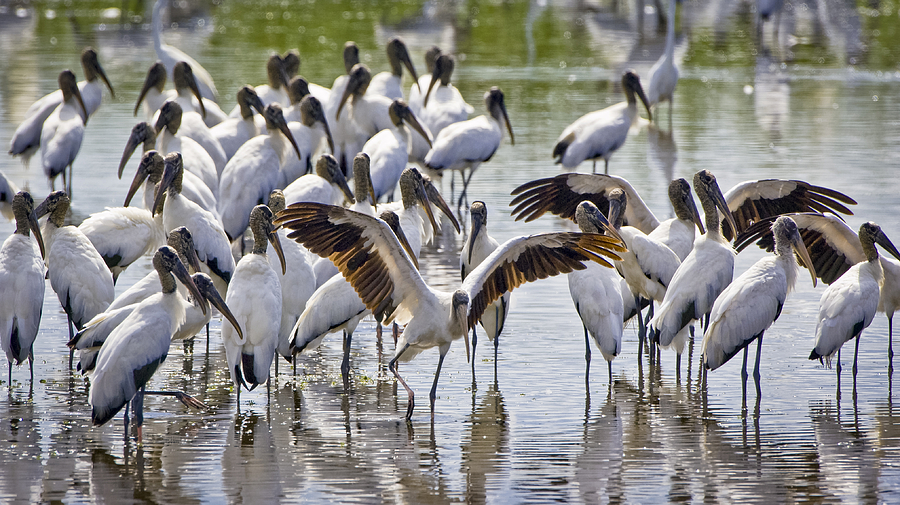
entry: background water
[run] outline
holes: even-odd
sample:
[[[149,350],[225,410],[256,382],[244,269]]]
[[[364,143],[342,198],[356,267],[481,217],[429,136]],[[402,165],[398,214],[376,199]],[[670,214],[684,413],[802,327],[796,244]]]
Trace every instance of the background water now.
[[[475,358],[477,377],[473,380],[462,344],[453,346],[443,367],[433,425],[429,423],[426,398],[438,356],[433,349],[401,369],[420,400],[411,425],[402,419],[407,397],[384,368],[394,346],[377,346],[372,321],[363,322],[354,339],[352,391],[344,395],[339,373],[340,338],[333,335],[321,350],[300,359],[296,376],[282,374],[274,381],[270,400],[263,388],[244,394],[238,415],[216,321],[208,355],[200,338],[191,353],[175,345],[151,387],[183,389],[211,406],[200,414],[170,400],[147,397],[143,447],[123,441],[121,420],[91,429],[86,381],[67,370],[65,315],[49,287],[35,353],[35,385],[30,392],[26,367],[15,368],[12,385],[0,379],[0,502],[397,502],[402,503],[479,502],[895,502],[900,500],[900,413],[895,413],[887,352],[888,324],[880,314],[862,336],[856,389],[847,367],[838,396],[834,371],[808,360],[820,293],[802,274],[778,321],[766,332],[762,364],[762,398],[759,411],[741,416],[739,359],[710,374],[707,392],[697,390],[698,344],[676,378],[674,354],[664,351],[659,367],[638,366],[636,328],[626,327],[623,353],[613,362],[614,384],[608,386],[604,360],[595,352],[590,384],[586,390],[583,333],[563,276],[527,285],[515,292],[496,367],[483,334]],[[895,1],[787,1],[775,31],[771,22],[758,31],[754,3],[724,0],[679,3],[675,41],[681,74],[672,116],[664,106],[658,125],[636,131],[610,162],[610,172],[628,178],[661,220],[672,215],[665,190],[668,180],[712,169],[724,190],[747,178],[795,178],[841,190],[858,200],[849,226],[873,219],[899,244],[897,172],[900,165],[900,5]],[[458,56],[455,84],[481,114],[482,95],[491,85],[502,87],[515,134],[474,177],[469,195],[488,204],[490,233],[501,241],[520,234],[573,229],[571,224],[549,216],[525,225],[511,221],[508,192],[523,182],[560,173],[549,155],[561,129],[583,114],[622,100],[618,82],[623,69],[633,67],[644,76],[662,51],[665,37],[655,2],[329,2],[173,2],[164,39],[200,60],[215,78],[226,111],[240,85],[265,81],[264,62],[270,52],[299,48],[302,76],[327,86],[343,69],[339,54],[345,40],[355,40],[372,71],[385,70],[384,42],[396,34],[406,39],[419,72],[424,72],[423,53],[433,43]],[[55,88],[59,69],[71,68],[81,75],[78,54],[92,44],[116,89],[89,123],[75,168],[73,222],[122,201],[128,185],[113,174],[135,118],[130,115],[147,68],[155,58],[149,30],[149,6],[139,2],[0,2],[0,145],[6,146],[29,104]],[[457,282],[460,238],[446,234],[422,252],[422,269],[430,283],[448,288]],[[3,154],[0,170],[40,198],[50,190],[36,157],[30,170]],[[120,292],[151,269],[146,259],[119,278]],[[736,259],[736,276],[763,255],[750,248]],[[14,224],[3,220],[0,235],[12,233]]]

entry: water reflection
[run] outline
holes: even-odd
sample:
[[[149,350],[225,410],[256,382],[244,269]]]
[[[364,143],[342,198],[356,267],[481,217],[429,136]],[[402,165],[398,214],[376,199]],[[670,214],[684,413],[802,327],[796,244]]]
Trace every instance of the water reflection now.
[[[675,166],[678,159],[677,148],[671,128],[670,122],[668,131],[661,128],[656,125],[651,123],[647,129],[647,162],[651,169],[662,174],[666,182],[673,180],[675,177]]]
[[[465,498],[467,502],[484,503],[489,497],[487,484],[489,479],[499,482],[504,478],[503,472],[509,468],[509,430],[507,420],[507,414],[502,393],[496,384],[491,384],[475,406],[475,395],[473,391],[473,408],[468,420],[470,428],[468,434],[464,436],[461,447],[462,457],[461,472],[465,474],[466,493]]]

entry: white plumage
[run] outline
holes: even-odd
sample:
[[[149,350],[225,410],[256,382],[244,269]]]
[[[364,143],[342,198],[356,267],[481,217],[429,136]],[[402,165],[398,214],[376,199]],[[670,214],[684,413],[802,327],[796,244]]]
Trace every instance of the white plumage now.
[[[160,110],[160,114],[155,125],[155,129],[157,133],[156,150],[162,153],[180,152],[183,156],[184,169],[196,175],[204,182],[215,198],[218,198],[219,190],[219,173],[215,163],[207,150],[194,139],[181,133],[182,107],[176,102],[166,102]]]
[[[391,196],[408,161],[410,141],[411,139],[410,126],[429,143],[428,136],[403,100],[396,100],[390,106],[389,113],[392,122],[392,126],[379,132],[368,140],[361,150],[370,157],[370,173],[376,201],[385,196]]]
[[[118,277],[128,266],[139,258],[154,251],[164,244],[166,235],[163,229],[161,216],[153,217],[149,210],[131,207],[107,208],[103,211],[92,214],[77,227],[90,241],[110,269],[114,284]]]
[[[194,59],[179,49],[163,43],[161,34],[162,28],[161,10],[164,0],[156,0],[152,10],[152,24],[151,28],[155,51],[158,58],[165,67],[168,78],[173,79],[174,66],[179,62],[186,62],[191,66],[196,77],[201,96],[213,101],[217,101],[217,91],[214,83],[209,73]]]
[[[669,0],[669,14],[667,20],[667,28],[666,43],[664,53],[650,70],[650,80],[647,95],[649,106],[653,107],[665,100],[669,102],[670,120],[674,93],[678,81],[679,73],[674,60],[675,32],[675,18],[676,0]]]
[[[43,124],[40,135],[40,145],[43,169],[45,174],[51,182],[51,187],[55,186],[55,177],[62,173],[65,190],[71,194],[71,179],[67,183],[66,169],[69,168],[69,178],[71,178],[72,164],[80,149],[83,138],[87,117],[86,108],[80,93],[77,87],[74,74],[70,71],[65,70],[59,74],[58,83],[63,95],[63,102],[56,107]]]
[[[418,77],[405,44],[401,39],[394,37],[388,43],[386,47],[386,51],[391,68],[390,72],[385,71],[374,75],[369,86],[369,92],[386,97],[392,100],[403,99],[403,93],[401,83],[403,66],[405,66],[412,76],[416,86],[418,82]]]
[[[255,122],[252,108],[263,114],[264,107],[255,90],[250,86],[244,86],[238,91],[237,100],[241,110],[241,118],[229,118],[211,128],[210,132],[218,141],[222,147],[226,160],[230,160],[244,143],[260,134],[260,130]]]
[[[353,199],[352,193],[340,168],[337,161],[332,155],[324,154],[317,160],[315,173],[302,176],[287,186],[283,191],[288,205],[302,201],[341,205],[346,197],[351,203]]]
[[[434,138],[446,127],[454,123],[465,121],[474,112],[474,108],[465,101],[458,89],[449,82],[454,68],[454,61],[450,55],[440,55],[433,65],[431,76],[423,76],[419,81],[419,86],[425,81],[427,95],[419,92],[417,86],[410,87],[409,100],[410,108],[425,128]],[[424,159],[430,149],[425,140],[419,137],[413,136],[410,151],[410,161],[424,164]]]

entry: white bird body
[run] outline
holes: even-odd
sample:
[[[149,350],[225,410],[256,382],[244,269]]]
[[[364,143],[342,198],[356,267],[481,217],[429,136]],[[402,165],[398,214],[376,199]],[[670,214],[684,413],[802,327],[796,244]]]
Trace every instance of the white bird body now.
[[[155,251],[165,243],[166,232],[163,228],[161,216],[153,217],[149,210],[131,207],[107,208],[103,211],[91,214],[78,228],[90,241],[111,270],[114,279],[132,263],[141,257]]]
[[[342,111],[342,115],[347,114],[351,121],[355,138],[349,138],[344,149],[345,153],[349,155],[354,148],[358,153],[367,141],[379,132],[392,126],[389,111],[392,100],[381,95],[367,93],[363,95],[352,99],[348,105],[349,110]]]
[[[893,314],[900,305],[900,262],[893,259],[880,256],[880,260],[884,277],[880,294],[879,303],[877,311],[885,313],[891,321]]]
[[[698,320],[711,311],[716,299],[732,281],[735,253],[729,243],[723,239],[719,233],[706,234],[697,239],[691,252],[679,266],[666,290],[665,297],[651,324],[659,333],[659,345],[665,349],[673,347],[680,355],[688,338],[688,324],[684,324],[685,316],[689,320]]]
[[[578,313],[585,327],[591,335],[606,361],[611,361],[621,352],[623,328],[623,297],[621,279],[613,269],[591,264],[585,270],[575,271],[568,274],[569,291]],[[626,296],[633,303],[633,296]]]
[[[291,103],[287,89],[283,86],[276,89],[268,84],[253,86],[264,106],[274,103],[287,107]],[[230,114],[231,117],[235,117],[235,112],[237,112],[239,118],[239,107],[236,107]]]
[[[477,202],[472,205],[470,212],[473,222],[473,229],[470,233],[474,236],[474,241],[470,239],[461,250],[459,263],[462,280],[500,246],[499,242],[488,234],[486,229],[481,230],[486,224],[486,215],[487,211],[483,204]],[[480,322],[490,341],[494,341],[502,331],[510,306],[510,293],[507,292],[488,306],[485,310]],[[484,220],[478,224],[474,224],[476,219]]]
[[[192,138],[181,135],[180,130],[178,134],[174,135],[166,128],[157,137],[156,149],[161,153],[181,152],[183,157],[184,170],[192,173],[202,180],[216,199],[218,199],[219,189],[219,176],[215,163],[206,150]]]
[[[80,106],[74,98],[56,107],[44,122],[40,135],[40,147],[43,167],[45,175],[52,180],[59,174],[63,173],[74,161],[81,147],[85,128],[85,118]]]
[[[342,331],[352,335],[362,319],[371,314],[348,281],[342,275],[333,275],[320,285],[309,298],[304,309],[288,333],[287,342],[289,348],[292,341],[299,352],[307,352],[318,348],[327,335]]]
[[[372,76],[372,80],[368,87],[367,92],[386,97],[392,100],[404,98],[401,83],[401,77],[393,74],[387,71],[383,71]]]
[[[257,136],[260,135],[260,130],[254,119],[255,115],[248,118],[229,118],[216,125],[210,129],[210,133],[216,138],[222,147],[226,160],[230,160],[244,143]]]
[[[312,172],[312,161],[326,137],[324,130],[319,124],[313,127],[309,127],[297,121],[289,121],[288,126],[301,154],[300,158],[288,147],[286,158],[281,170],[279,187],[284,188],[307,173]]]
[[[20,364],[26,359],[33,356],[32,348],[38,332],[42,311],[45,288],[44,274],[45,270],[44,263],[34,239],[23,234],[15,233],[5,240],[0,250],[0,283],[3,287],[0,291],[0,342],[11,367],[13,363]]]
[[[226,303],[231,309],[245,334],[243,340],[231,326],[225,324],[222,329],[222,337],[225,345],[228,368],[237,387],[241,385],[235,370],[245,363],[242,357],[247,355],[252,356],[252,374],[245,368],[240,376],[247,380],[254,377],[257,384],[262,382],[269,376],[269,369],[275,354],[281,322],[282,305],[280,280],[268,261],[265,254],[249,254],[242,257],[235,270],[226,297]]]
[[[217,206],[225,230],[229,237],[236,239],[244,232],[249,222],[249,214],[254,206],[265,201],[272,190],[280,187],[281,175],[281,167],[288,155],[286,150],[292,147],[279,132],[271,132],[270,134],[257,136],[245,143],[231,159],[222,174],[220,193]]]
[[[72,322],[78,328],[108,307],[115,297],[113,278],[103,259],[85,235],[74,226],[58,227],[49,220],[42,229],[47,252],[47,264],[51,286],[56,293],[61,305],[71,317]]]
[[[586,114],[564,129],[557,142],[561,141],[570,135],[574,135],[574,141],[569,145],[561,159],[561,164],[567,169],[575,169],[582,161],[598,158],[607,160],[612,153],[624,144],[630,129],[638,120],[637,103],[620,102],[609,107]]]
[[[182,108],[182,115],[181,124],[178,130],[177,137],[184,138],[186,137],[191,139],[199,145],[207,154],[213,162],[217,176],[221,174],[229,158],[225,154],[224,150],[199,113],[187,108],[183,105],[184,99],[194,98],[189,96],[187,97],[180,96],[177,101]]]
[[[669,0],[669,14],[667,20],[667,30],[665,50],[663,54],[650,70],[650,80],[647,95],[651,108],[663,101],[669,101],[671,107],[679,75],[679,71],[675,65],[674,56],[675,35],[674,31],[676,0]]]
[[[857,334],[869,326],[873,320],[879,304],[879,295],[884,276],[882,265],[877,259],[873,261],[866,261],[853,266],[824,291],[820,300],[817,319],[815,353],[825,358],[827,366],[831,367],[831,359],[844,343],[857,336]]]
[[[169,95],[171,100],[176,100],[185,112],[191,111],[198,114],[204,126],[211,128],[230,118],[219,106],[216,102],[202,96],[203,107],[201,108],[200,103],[195,96],[191,95],[190,90],[183,89],[180,93],[176,90],[174,94]]]
[[[137,281],[116,297],[106,310],[107,313],[126,307],[134,306],[159,291],[159,278],[155,270],[147,273],[144,277]],[[178,285],[177,290],[182,290],[182,296],[186,297],[187,290]],[[91,321],[98,323],[101,321]]]
[[[628,226],[623,226],[618,231],[626,245],[628,251],[621,254],[622,260],[618,262],[616,267],[626,280],[632,293],[641,297],[659,302],[663,300],[673,278],[681,263],[676,254],[670,249],[659,241],[652,239],[636,228]]]
[[[180,195],[174,197],[168,194],[163,209],[163,228],[169,231],[180,226],[184,226],[191,230],[202,271],[210,276],[213,280],[216,288],[220,293],[226,292],[228,283],[235,266],[228,239],[222,226],[218,220],[211,212],[204,210],[200,206]]]
[[[363,147],[361,152],[368,154],[371,160],[371,177],[376,200],[393,192],[408,161],[408,149],[410,137],[409,129],[402,123],[399,128],[392,125],[392,127],[381,131],[369,139]]]
[[[799,269],[792,254],[786,257],[780,256],[768,256],[761,259],[727,286],[715,301],[711,310],[709,326],[704,335],[701,352],[707,367],[712,370],[717,368],[769,327],[778,317],[788,294],[794,287]]]
[[[344,199],[344,195],[339,190],[326,180],[316,174],[308,174],[299,178],[293,182],[284,189],[285,198],[288,205],[298,202],[315,202],[336,205],[341,205]]]
[[[218,202],[209,187],[200,177],[191,172],[185,171],[183,175],[182,188],[181,192],[182,196],[195,203],[205,210],[213,214],[216,218],[220,220],[216,207]],[[152,206],[156,191],[158,185],[149,183],[146,180],[143,184],[142,204],[144,208],[149,210]]]
[[[152,35],[157,59],[161,61],[165,67],[168,79],[174,82],[174,67],[178,62],[183,61],[189,64],[196,79],[201,96],[212,101],[217,101],[217,91],[214,83],[209,73],[193,58],[177,48],[163,43],[161,34],[162,28],[162,23],[160,12],[164,0],[156,0],[152,10]]]
[[[452,124],[465,121],[474,112],[474,108],[465,101],[457,88],[451,84],[446,86],[440,85],[434,88],[429,98],[429,103],[427,107],[422,104],[423,96],[419,100],[416,108],[413,104],[413,93],[417,87],[410,88],[410,107],[423,126],[435,139],[443,129]],[[410,150],[410,160],[424,162],[425,157],[430,149],[424,139],[416,136],[412,136],[412,146]]]
[[[696,228],[694,223],[682,220],[676,217],[661,222],[648,236],[666,245],[683,261],[691,251],[696,237]]]
[[[166,102],[176,100],[178,96],[177,90],[172,89],[160,91],[155,88],[150,88],[145,94],[142,103],[142,109],[144,113],[145,120],[152,125],[155,121],[159,110]]]
[[[278,231],[282,245],[287,269],[282,274],[279,261],[272,245],[268,246],[267,255],[271,267],[279,277],[279,283],[281,287],[281,299],[282,303],[281,318],[277,341],[278,353],[284,356],[288,356],[291,331],[306,308],[309,301],[316,290],[316,277],[308,258],[308,253],[302,246],[286,237],[286,231],[282,229]]]
[[[499,147],[502,137],[502,130],[500,122],[489,116],[483,115],[472,119],[451,124],[442,129],[437,135],[432,148],[425,157],[425,162],[428,167],[438,170],[462,170],[470,166],[477,167],[481,162],[489,160]]]

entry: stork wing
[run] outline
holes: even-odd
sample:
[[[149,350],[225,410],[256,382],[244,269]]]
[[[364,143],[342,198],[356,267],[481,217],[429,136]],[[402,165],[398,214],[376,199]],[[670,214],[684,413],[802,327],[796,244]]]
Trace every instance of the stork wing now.
[[[367,308],[371,310],[379,321],[390,322],[396,317],[401,324],[407,322],[420,299],[427,296],[433,296],[389,226],[379,219],[339,207],[311,202],[300,202],[291,205],[279,213],[275,223],[292,230],[287,237],[300,243],[319,256],[330,259],[352,286]]]
[[[830,212],[854,215],[844,204],[855,205],[857,202],[845,194],[826,188],[812,185],[803,181],[795,180],[767,179],[766,180],[748,181],[739,184],[730,189],[724,196],[739,228],[735,234],[728,222],[722,222],[722,234],[728,241],[745,232],[750,225],[769,217],[793,213],[815,212],[820,213]]]
[[[534,220],[548,212],[574,221],[575,210],[581,201],[588,200],[595,204],[604,215],[608,214],[608,194],[612,189],[619,188],[625,192],[627,199],[625,218],[625,224],[639,229],[648,234],[659,225],[659,222],[629,182],[621,177],[599,174],[566,173],[550,178],[535,180],[522,185],[513,190],[511,194],[515,196],[509,206],[517,206],[512,213],[518,220],[523,219],[527,222]]]
[[[514,238],[502,244],[464,279],[462,287],[470,296],[468,325],[471,329],[481,318],[486,307],[506,293],[527,282],[586,268],[584,262],[593,261],[612,269],[612,264],[605,259],[620,260],[615,252],[624,252],[625,248],[619,240],[604,235],[564,232],[541,234]]]
[[[851,229],[838,217],[832,214],[802,213],[803,214],[788,214],[796,223],[808,251],[817,275],[825,284],[831,284],[853,265],[865,260],[865,256],[856,233]],[[735,241],[735,249],[739,252],[755,241],[759,247],[771,253],[774,249],[774,239],[770,226],[777,216],[773,216],[754,224],[745,230]]]

